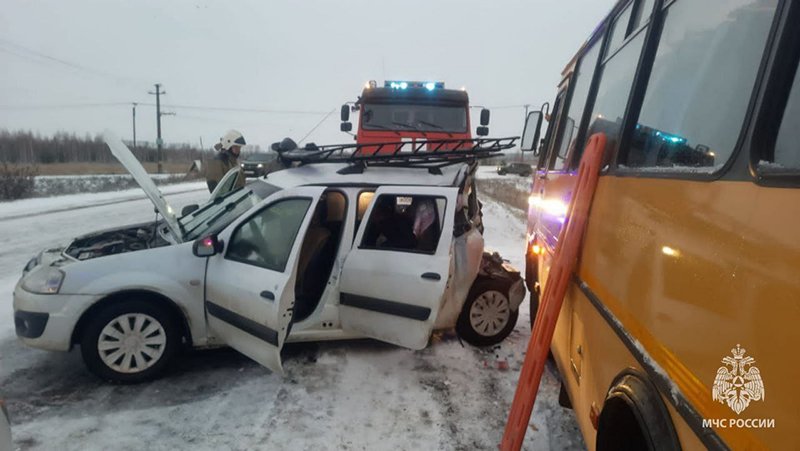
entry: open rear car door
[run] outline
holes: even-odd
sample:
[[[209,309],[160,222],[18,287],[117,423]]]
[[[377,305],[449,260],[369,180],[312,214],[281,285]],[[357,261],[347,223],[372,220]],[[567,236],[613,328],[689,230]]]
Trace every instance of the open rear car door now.
[[[295,285],[299,253],[315,209],[325,188],[321,187],[300,187],[278,192],[267,198],[261,206],[229,226],[218,238],[224,241],[224,251],[209,258],[206,274],[205,304],[210,332],[226,344],[275,372],[282,372],[280,352],[290,329],[295,299]]]
[[[343,265],[340,288],[340,317],[343,329],[411,349],[421,349],[426,346],[441,306],[449,279],[451,264],[451,248],[458,188],[450,187],[391,186],[378,188],[357,233],[354,245]]]

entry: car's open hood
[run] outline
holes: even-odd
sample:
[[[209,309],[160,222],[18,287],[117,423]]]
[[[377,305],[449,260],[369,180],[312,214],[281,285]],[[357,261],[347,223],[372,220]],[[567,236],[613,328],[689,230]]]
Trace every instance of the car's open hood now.
[[[180,227],[173,209],[166,201],[162,194],[141,164],[123,142],[113,132],[107,131],[104,134],[104,139],[113,154],[132,176],[155,206],[156,210],[162,215],[170,231],[177,242],[182,242],[182,235],[180,231]]]

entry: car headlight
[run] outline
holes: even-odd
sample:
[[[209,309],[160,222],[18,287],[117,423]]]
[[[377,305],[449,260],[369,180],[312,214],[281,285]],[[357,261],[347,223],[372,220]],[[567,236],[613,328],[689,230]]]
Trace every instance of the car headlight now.
[[[246,164],[242,163],[239,165],[243,168],[246,166],[244,165]]]
[[[55,294],[59,292],[61,286],[65,276],[64,272],[56,268],[46,267],[33,272],[25,278],[22,284],[22,288],[29,292],[37,294]]]
[[[262,168],[265,166],[262,164],[258,164],[257,166],[258,168]]]

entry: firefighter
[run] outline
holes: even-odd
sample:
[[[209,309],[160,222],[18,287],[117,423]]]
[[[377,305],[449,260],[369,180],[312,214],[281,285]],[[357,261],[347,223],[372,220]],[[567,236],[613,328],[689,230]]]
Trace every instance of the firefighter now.
[[[243,187],[245,182],[245,177],[238,162],[238,158],[242,147],[246,144],[245,140],[242,134],[235,130],[229,130],[214,147],[218,152],[213,159],[207,163],[206,172],[207,184],[210,192],[213,192],[216,186],[228,171],[235,167],[239,169],[239,175],[234,190]]]

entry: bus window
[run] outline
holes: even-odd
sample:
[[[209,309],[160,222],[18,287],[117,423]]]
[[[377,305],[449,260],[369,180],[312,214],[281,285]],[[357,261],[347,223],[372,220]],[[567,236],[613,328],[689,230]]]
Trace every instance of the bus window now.
[[[651,16],[655,0],[639,0],[634,13],[634,17],[630,29],[635,32],[639,27],[647,22]]]
[[[619,163],[632,167],[667,167],[690,168],[696,172],[712,172],[722,167],[732,154],[738,139],[778,0],[749,0],[738,2],[694,2],[679,0],[666,7],[664,25],[638,121],[626,160]]]
[[[614,21],[608,39],[608,43],[605,54],[610,55],[614,53],[620,46],[627,36],[628,27],[630,20],[631,12],[633,8],[633,3],[631,1],[617,17]]]
[[[601,45],[603,39],[597,39],[583,56],[572,78],[573,90],[569,104],[564,106],[564,112],[567,116],[564,124],[559,131],[559,137],[557,141],[559,148],[554,167],[557,171],[565,166],[566,161],[574,148],[580,122],[584,112]]]
[[[599,132],[605,133],[607,138],[607,150],[616,149],[624,115],[645,36],[645,27],[632,39],[626,45],[609,59],[603,65],[595,103],[592,113],[587,137]]]
[[[797,68],[795,75],[792,89],[789,96],[777,137],[774,152],[774,163],[780,168],[794,169],[795,170],[800,169],[800,68]]]
[[[561,113],[561,108],[565,95],[566,90],[562,89],[558,93],[554,102],[552,111],[549,115],[549,119],[544,122],[548,124],[544,140],[544,145],[542,148],[537,165],[537,169],[540,170],[547,168],[547,163],[551,160],[547,157],[551,156],[550,149],[554,146],[551,146],[552,140],[552,136],[557,127],[558,119]]]

